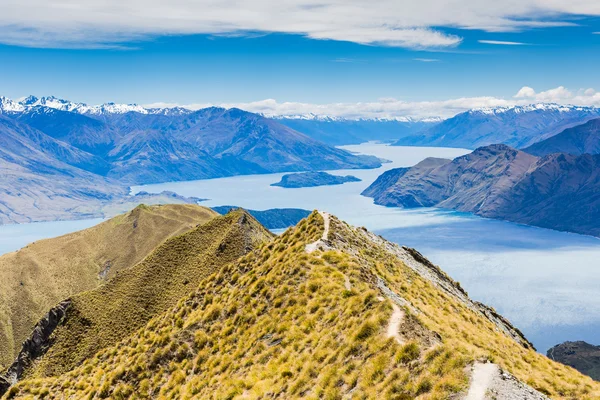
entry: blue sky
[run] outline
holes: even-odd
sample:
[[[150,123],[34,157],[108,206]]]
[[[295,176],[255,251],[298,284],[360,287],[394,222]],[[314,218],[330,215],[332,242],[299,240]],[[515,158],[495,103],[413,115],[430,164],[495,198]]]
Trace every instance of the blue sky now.
[[[510,100],[525,85],[541,92],[562,86],[571,93],[562,100],[594,103],[596,99],[580,100],[578,96],[585,89],[600,88],[600,50],[600,17],[555,12],[551,17],[526,15],[528,26],[522,26],[519,17],[507,22],[503,14],[474,18],[467,21],[449,22],[447,27],[432,25],[417,29],[417,38],[403,33],[397,38],[398,29],[361,33],[362,26],[353,30],[354,20],[342,27],[328,26],[303,33],[286,32],[266,33],[259,30],[205,33],[186,28],[179,32],[171,27],[163,27],[156,32],[149,32],[147,27],[124,25],[121,30],[132,30],[112,38],[106,25],[95,28],[96,36],[84,30],[61,29],[60,25],[35,25],[35,16],[26,36],[16,21],[10,25],[0,17],[1,95],[16,98],[30,94],[51,95],[94,104],[110,101],[145,104],[155,103],[192,104],[240,104],[269,99],[279,102],[294,102],[315,104],[376,102],[385,97],[405,102],[445,101],[449,99],[490,97]],[[523,43],[518,45],[492,44],[499,41]],[[72,17],[75,24],[87,15]],[[25,19],[19,23],[25,27],[30,19]],[[228,24],[218,20],[213,25]],[[76,37],[69,42],[63,37]],[[592,4],[590,14],[597,11]]]

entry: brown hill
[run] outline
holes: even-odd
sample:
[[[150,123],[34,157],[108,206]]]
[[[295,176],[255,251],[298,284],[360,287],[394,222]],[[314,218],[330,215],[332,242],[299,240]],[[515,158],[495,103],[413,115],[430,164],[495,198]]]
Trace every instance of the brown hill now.
[[[92,289],[112,278],[120,271],[131,267],[139,262],[167,238],[185,232],[199,224],[204,223],[218,215],[210,209],[193,205],[169,205],[153,207],[140,206],[128,213],[116,217],[91,228],[59,237],[35,242],[22,249],[0,257],[0,364],[7,365],[12,362],[22,342],[31,332],[35,324],[47,311],[61,300],[81,292]]]

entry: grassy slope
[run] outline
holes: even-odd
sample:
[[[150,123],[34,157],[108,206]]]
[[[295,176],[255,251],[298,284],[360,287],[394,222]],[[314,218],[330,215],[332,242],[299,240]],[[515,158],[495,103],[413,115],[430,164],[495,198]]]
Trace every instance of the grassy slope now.
[[[73,371],[58,377],[23,381],[11,389],[6,398],[24,398],[37,395],[55,398],[153,398],[176,399],[203,398],[226,399],[239,398],[342,398],[447,399],[454,393],[464,391],[468,384],[466,366],[475,359],[488,358],[499,364],[522,380],[556,398],[584,399],[600,397],[600,384],[517,343],[503,334],[486,318],[418,274],[390,252],[391,245],[372,241],[365,232],[333,219],[330,237],[335,237],[333,250],[306,254],[305,245],[321,237],[324,220],[314,212],[309,218],[270,243],[261,247],[203,280],[196,292],[182,299],[169,311],[152,319],[147,325],[117,345],[102,350]],[[377,278],[413,306],[405,308],[410,329],[403,329],[404,345],[386,337],[387,324],[392,312],[392,303],[376,287]],[[346,278],[352,287],[349,291],[345,286]]]
[[[53,343],[47,353],[27,374],[31,376],[50,376],[60,374],[72,369],[104,347],[114,344],[145,325],[153,317],[168,310],[181,298],[195,289],[203,278],[226,264],[239,258],[256,246],[271,239],[272,235],[244,211],[238,210],[223,216],[218,216],[188,232],[169,239],[140,263],[129,269],[120,272],[105,284],[95,289],[72,297],[72,303],[67,313],[66,322],[55,331],[51,339]]]
[[[35,242],[18,251],[0,257],[0,364],[6,365],[12,361],[21,343],[30,333],[36,322],[54,305],[65,298],[80,292],[94,288],[121,270],[131,267],[140,261],[168,237],[182,233],[216,216],[212,210],[194,205],[150,207],[141,206],[128,213],[114,218],[91,228],[59,237]]]

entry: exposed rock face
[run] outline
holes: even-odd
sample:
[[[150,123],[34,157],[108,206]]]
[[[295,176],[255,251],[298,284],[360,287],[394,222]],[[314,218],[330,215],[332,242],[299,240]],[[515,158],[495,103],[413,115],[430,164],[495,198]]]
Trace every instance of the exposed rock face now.
[[[581,155],[586,153],[591,154],[600,154],[600,119],[593,119],[584,124],[567,129],[560,133],[547,139],[532,145],[523,150],[537,156],[543,156],[555,153],[567,153],[577,155]]]
[[[596,381],[600,381],[600,346],[595,346],[582,341],[577,341],[575,342],[566,342],[557,345],[551,348],[547,351],[547,356],[551,359],[572,367],[585,374],[591,377]]]
[[[324,172],[305,172],[301,173],[297,173],[284,175],[279,182],[271,184],[271,186],[279,186],[285,188],[296,188],[311,187],[343,184],[349,182],[357,182],[361,181],[360,179],[350,175],[346,176],[340,176],[334,175]]]
[[[600,216],[600,199],[597,194],[600,189],[600,155],[581,155],[555,154],[540,158],[504,145],[493,145],[477,149],[470,154],[451,160],[427,159],[411,168],[388,171],[362,193],[374,198],[376,204],[405,207],[438,207],[473,213],[486,217],[506,220],[548,228],[599,236],[600,230],[597,221]]]
[[[71,304],[71,300],[69,299],[63,301],[49,311],[48,314],[37,323],[30,337],[23,342],[22,348],[14,362],[0,378],[0,397],[9,389],[10,385],[14,384],[22,377],[23,373],[31,364],[35,360],[46,352],[50,345],[50,337],[58,325],[62,323]]]

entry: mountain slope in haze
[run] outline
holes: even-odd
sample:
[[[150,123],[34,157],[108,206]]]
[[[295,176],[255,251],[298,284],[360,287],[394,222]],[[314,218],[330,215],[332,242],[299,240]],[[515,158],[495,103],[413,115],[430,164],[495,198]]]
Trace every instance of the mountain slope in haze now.
[[[61,375],[21,381],[9,390],[4,399],[13,399],[40,396],[47,398],[281,398],[463,398],[471,390],[496,391],[495,380],[481,382],[473,371],[495,364],[484,364],[482,360],[492,360],[503,369],[493,372],[502,386],[497,398],[546,399],[542,392],[556,399],[599,397],[600,384],[535,352],[518,330],[491,309],[470,299],[458,284],[414,250],[393,245],[361,228],[354,228],[328,215],[315,212],[296,227],[210,274],[178,302],[121,341],[98,352],[71,371]],[[69,325],[71,310],[66,308],[67,322],[56,329],[60,336]],[[176,242],[180,250],[198,243]]]
[[[555,153],[567,153],[576,155],[589,154],[600,154],[600,119],[593,119],[584,124],[567,129],[560,133],[526,148],[522,151],[538,156],[543,156]]]
[[[600,236],[600,226],[596,223],[600,217],[600,155],[582,155],[554,154],[540,158],[504,145],[493,145],[480,148],[467,155],[451,160],[428,159],[411,168],[388,171],[377,179],[362,195],[373,197],[376,204],[405,207],[438,207],[473,213],[485,217],[501,219],[553,229]]]
[[[96,108],[51,97],[39,98],[30,96],[19,103],[0,96],[0,165],[7,178],[0,183],[0,223],[12,223],[93,217],[102,214],[102,210],[113,201],[123,204],[129,202],[127,185],[212,178],[248,174],[378,167],[382,164],[376,157],[352,154],[317,141],[272,120],[237,109],[210,108],[196,111],[181,109],[148,109],[134,105],[105,104]]]
[[[2,97],[0,104],[0,114],[30,125],[52,137],[74,146],[93,158],[99,158],[106,166],[92,171],[129,184],[142,184],[181,180],[190,180],[247,174],[311,170],[379,167],[381,163],[376,157],[355,155],[346,151],[332,147],[309,137],[271,119],[237,109],[208,108],[196,111],[173,109],[148,109],[133,105],[117,105],[110,103],[102,106],[92,107],[51,97],[39,99],[31,96],[19,103]]]
[[[244,210],[237,210],[222,216],[217,216],[180,235],[169,238],[135,266],[121,271],[102,285],[95,289],[72,296],[66,301],[67,311],[64,319],[54,332],[44,348],[43,355],[22,368],[22,376],[52,376],[66,372],[81,364],[83,360],[94,355],[100,349],[113,345],[145,325],[151,318],[172,308],[178,300],[194,289],[203,279],[217,271],[224,265],[235,260],[265,242],[271,240],[272,235]],[[208,211],[208,215],[214,216],[214,212]]]
[[[87,213],[77,210],[84,205],[87,207],[98,206],[105,202],[128,195],[127,189],[113,181],[84,170],[102,168],[103,161],[98,162],[95,157],[62,142],[56,140],[33,128],[19,123],[0,115],[0,166],[3,177],[0,181],[0,223],[26,222],[38,220],[65,219],[77,215],[84,218]]]
[[[97,156],[103,156],[113,147],[120,137],[120,132],[115,128],[101,121],[81,114],[58,110],[53,108],[38,106],[26,109],[26,111],[17,115],[17,119],[21,122],[42,131],[46,134],[54,138],[67,143],[84,151]]]
[[[274,117],[278,122],[315,139],[334,146],[353,144],[358,144],[371,141],[391,141],[416,134],[440,122],[440,119],[413,120],[408,118],[404,120],[380,119],[361,119],[357,120],[338,118],[310,116]]]
[[[0,140],[2,140],[0,150],[0,158],[6,162],[17,164],[33,172],[47,173],[52,172],[61,172],[65,174],[75,174],[71,169],[57,166],[62,163],[80,169],[102,175],[108,171],[108,163],[104,160],[67,143],[56,139],[29,125],[13,119],[0,115]]]
[[[596,381],[600,381],[600,346],[595,346],[582,341],[565,342],[550,348],[547,352],[547,356],[551,359],[574,368],[580,372],[591,377]]]
[[[130,212],[111,219],[91,228],[56,238],[37,241],[18,251],[0,256],[0,364],[7,365],[14,360],[20,345],[30,333],[36,323],[47,311],[61,300],[81,292],[95,288],[122,271],[138,263],[169,237],[183,233],[217,216],[215,212],[203,207],[193,205],[141,206]]]
[[[246,174],[332,169],[361,168],[374,168],[382,165],[376,157],[354,155],[346,151],[326,145],[267,118],[237,109],[207,108],[172,120],[168,126],[159,126],[154,129],[134,130],[127,134],[108,155],[115,166],[108,175],[114,178],[138,183],[152,183],[170,180],[187,180]]]
[[[397,141],[394,145],[455,147],[474,149],[483,146],[501,143],[517,148],[526,147],[555,135],[570,127],[578,125],[600,116],[600,109],[592,107],[584,107],[566,106],[555,104],[534,104],[536,105],[477,109],[471,110],[457,115],[416,135],[405,137]]]

